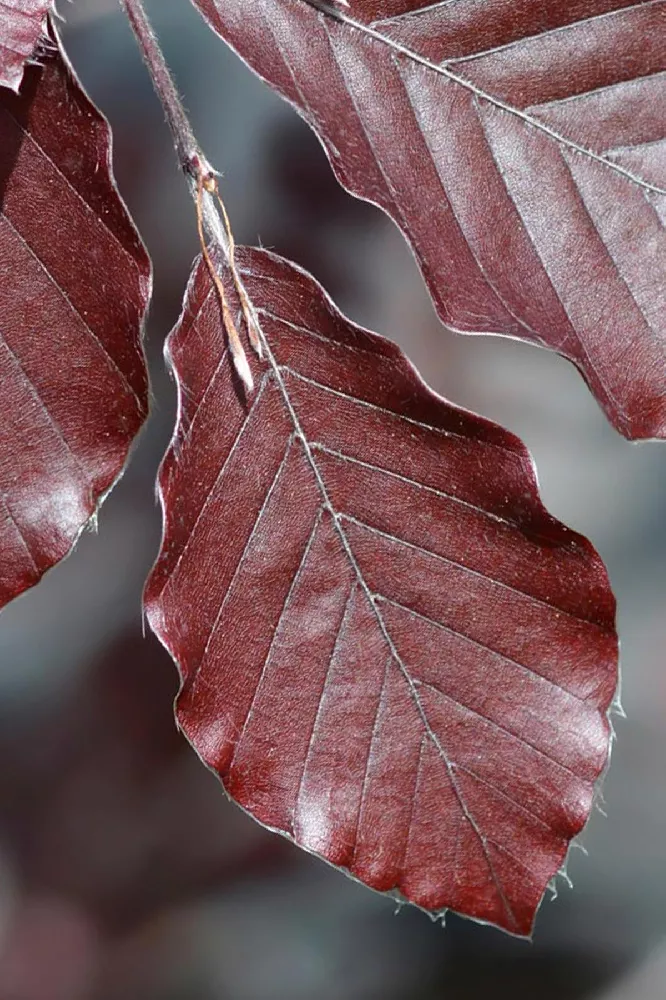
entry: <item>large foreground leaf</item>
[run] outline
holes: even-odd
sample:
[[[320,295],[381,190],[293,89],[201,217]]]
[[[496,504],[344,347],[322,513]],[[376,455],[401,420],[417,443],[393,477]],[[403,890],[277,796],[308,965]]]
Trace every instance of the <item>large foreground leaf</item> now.
[[[629,438],[666,435],[666,0],[415,0],[352,0],[346,5],[309,0],[193,0],[211,25],[256,71],[295,106],[320,136],[339,179],[350,191],[381,206],[401,228],[413,247],[442,320],[463,332],[497,332],[554,348],[578,366],[612,421]]]
[[[28,68],[19,97],[7,89],[0,91],[0,393],[3,401],[0,428],[0,606],[37,581],[46,570],[68,552],[81,529],[122,470],[134,438],[147,411],[147,377],[140,341],[142,320],[150,292],[150,263],[110,177],[109,126],[84,94],[55,44],[41,66]]]
[[[25,64],[34,54],[37,44],[46,34],[46,25],[47,13],[53,5],[53,0],[3,0],[0,4],[0,86],[10,87],[17,92],[21,83]]]
[[[347,322],[307,274],[267,252],[243,250],[240,263],[266,338],[268,361],[253,360],[256,391],[246,403],[228,360],[218,304],[206,268],[197,266],[182,317],[168,343],[181,401],[177,430],[159,476],[166,525],[162,549],[145,594],[150,624],[175,659],[183,681],[176,708],[180,725],[204,761],[218,773],[231,796],[254,816],[377,889],[394,892],[432,912],[449,907],[523,935],[529,932],[539,900],[588,816],[609,748],[608,712],[617,681],[614,603],[602,563],[587,541],[550,518],[539,501],[532,462],[521,441],[499,427],[451,405],[427,389],[396,346]]]

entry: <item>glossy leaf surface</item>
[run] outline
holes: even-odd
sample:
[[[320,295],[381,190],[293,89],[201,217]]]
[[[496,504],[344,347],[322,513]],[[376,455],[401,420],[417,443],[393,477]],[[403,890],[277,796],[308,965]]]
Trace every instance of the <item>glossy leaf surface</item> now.
[[[150,263],[110,177],[110,128],[85,95],[55,44],[40,67],[28,67],[19,97],[6,89],[0,91],[0,387],[3,415],[0,424],[0,606],[38,581],[47,569],[68,553],[76,538],[120,473],[147,411],[147,376],[141,344],[141,326],[150,293]]]
[[[616,428],[631,439],[666,435],[666,0],[461,0],[433,3],[428,0],[353,0],[347,5],[308,0],[193,0],[211,25],[258,73],[295,106],[320,137],[339,180],[354,194],[378,204],[395,220],[411,244],[442,320],[459,331],[500,333],[550,347],[575,362]]]
[[[178,722],[204,761],[218,773],[230,795],[257,819],[379,890],[395,892],[433,913],[448,907],[523,935],[529,933],[540,898],[587,819],[609,748],[608,711],[618,682],[614,602],[603,565],[588,542],[550,517],[539,500],[533,466],[524,445],[507,431],[447,402],[428,389],[396,346],[347,322],[308,275],[265,251],[242,250],[241,267],[265,337],[267,360],[252,359],[256,390],[246,402],[229,362],[219,308],[206,268],[197,266],[182,317],[168,344],[179,389],[179,423],[159,477],[166,525],[162,548],[146,590],[149,623],[178,663],[182,684],[177,703]]]
[[[53,6],[52,0],[2,0],[0,7],[0,86],[9,87],[18,92],[26,62],[31,59],[40,40],[46,37],[46,27],[47,13]]]

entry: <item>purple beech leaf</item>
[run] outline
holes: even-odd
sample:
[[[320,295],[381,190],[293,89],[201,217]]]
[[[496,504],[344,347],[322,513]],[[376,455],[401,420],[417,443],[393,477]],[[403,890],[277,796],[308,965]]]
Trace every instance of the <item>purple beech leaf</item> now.
[[[28,67],[19,97],[7,89],[0,90],[0,389],[4,406],[0,430],[0,606],[38,581],[45,571],[68,553],[77,537],[123,469],[132,443],[147,414],[147,374],[141,343],[142,324],[151,289],[151,264],[115,187],[110,170],[110,127],[81,89],[54,36],[52,44],[41,67]]]
[[[181,686],[176,705],[178,723],[202,759],[219,776],[230,796],[256,819],[371,886],[436,913],[448,908],[526,936],[546,888],[590,814],[597,782],[608,760],[611,731],[608,716],[618,681],[614,602],[603,563],[587,541],[552,518],[540,502],[533,465],[525,446],[507,430],[449,403],[429,390],[397,346],[348,322],[309,275],[266,251],[242,249],[237,259],[264,338],[264,360],[251,356],[256,390],[246,398],[230,363],[220,309],[206,266],[197,263],[181,317],[167,344],[178,386],[179,422],[159,475],[165,537],[144,597],[148,621],[179,667]],[[229,272],[219,265],[234,311],[240,307]]]
[[[40,41],[47,36],[47,12],[53,8],[53,0],[1,0],[0,5],[0,86],[8,87],[18,92],[23,76],[24,68],[34,55]]]
[[[294,106],[318,134],[340,182],[352,193],[378,205],[395,221],[410,242],[442,321],[461,332],[499,333],[554,349],[576,364],[611,421],[628,438],[666,437],[666,0],[462,0],[434,3],[429,0],[353,0],[343,5],[314,0],[192,0],[211,26],[257,73]]]

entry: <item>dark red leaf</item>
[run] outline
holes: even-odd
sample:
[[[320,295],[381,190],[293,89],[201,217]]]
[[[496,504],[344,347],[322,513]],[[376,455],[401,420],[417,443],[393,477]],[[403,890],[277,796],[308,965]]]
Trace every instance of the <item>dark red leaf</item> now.
[[[523,444],[507,431],[443,400],[428,389],[396,346],[347,322],[308,275],[265,251],[242,250],[241,266],[269,348],[267,361],[252,360],[257,391],[244,403],[227,356],[218,305],[205,267],[197,266],[182,317],[168,344],[179,387],[179,422],[159,478],[166,523],[162,549],[146,591],[148,621],[179,665],[182,686],[177,703],[178,722],[204,761],[219,774],[229,794],[256,818],[378,890],[390,891],[434,913],[446,907],[527,935],[545,888],[565,859],[569,842],[585,825],[609,748],[609,710],[617,683],[614,602],[603,565],[588,542],[550,517],[539,500],[532,462]]]
[[[295,106],[320,137],[341,183],[355,194],[379,205],[396,221],[411,244],[443,322],[464,332],[497,332],[553,348],[577,364],[611,420],[628,438],[666,437],[666,138],[666,0],[459,0],[434,4],[428,0],[352,0],[346,5],[307,0],[193,0],[211,25],[258,73]]]
[[[39,41],[46,36],[47,12],[53,7],[53,0],[3,0],[0,4],[0,86],[9,87],[18,92],[23,76],[24,66],[34,53]]]
[[[147,376],[141,344],[141,324],[150,294],[150,263],[110,176],[110,128],[81,89],[55,42],[42,67],[29,67],[19,97],[5,89],[0,92],[0,386],[3,404],[0,432],[0,606],[39,580],[46,570],[64,556],[122,470],[130,448],[147,412]]]

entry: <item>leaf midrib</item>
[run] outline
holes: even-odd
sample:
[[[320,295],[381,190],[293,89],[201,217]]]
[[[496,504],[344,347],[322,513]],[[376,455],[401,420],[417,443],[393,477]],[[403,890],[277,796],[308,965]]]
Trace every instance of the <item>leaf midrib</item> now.
[[[425,737],[431,741],[447,771],[448,778],[464,818],[469,824],[479,841],[491,878],[507,916],[513,925],[517,927],[517,920],[494,866],[487,847],[487,839],[470,810],[456,778],[454,766],[429,721],[414,679],[400,656],[372,592],[361,570],[332,501],[308,439],[303,428],[284,380],[282,372],[254,309],[255,320],[269,366],[294,428],[294,436],[301,442],[306,460],[311,469],[323,502],[323,507],[330,513],[332,524],[354,573],[361,591],[368,602],[381,633],[388,647],[389,654],[407,685],[415,707],[423,725]]]

